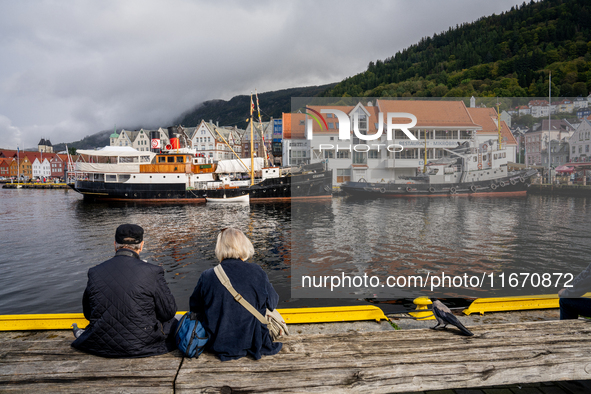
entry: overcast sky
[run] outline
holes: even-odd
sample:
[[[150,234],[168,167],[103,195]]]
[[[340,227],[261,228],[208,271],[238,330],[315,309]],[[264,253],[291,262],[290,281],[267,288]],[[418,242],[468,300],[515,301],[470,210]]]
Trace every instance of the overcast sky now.
[[[102,130],[138,126],[167,126],[182,113],[209,99],[229,99],[238,94],[248,94],[256,88],[259,92],[336,82],[365,70],[369,62],[388,57],[421,39],[462,23],[507,10],[519,3],[515,0],[491,0],[279,1],[115,0],[79,1],[42,0],[12,1],[0,1],[0,148],[34,148],[42,137],[50,139],[53,144],[78,140]]]

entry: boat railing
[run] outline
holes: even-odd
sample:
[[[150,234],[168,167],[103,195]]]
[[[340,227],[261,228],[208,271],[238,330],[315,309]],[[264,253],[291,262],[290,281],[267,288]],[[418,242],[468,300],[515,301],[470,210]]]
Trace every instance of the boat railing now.
[[[76,172],[92,173],[96,172],[109,173],[140,173],[140,163],[123,163],[118,164],[102,163],[93,163],[77,162],[76,165]]]

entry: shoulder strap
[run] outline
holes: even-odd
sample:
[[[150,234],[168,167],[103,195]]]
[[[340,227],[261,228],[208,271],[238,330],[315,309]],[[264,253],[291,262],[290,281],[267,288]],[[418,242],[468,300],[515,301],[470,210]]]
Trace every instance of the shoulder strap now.
[[[262,323],[266,325],[268,324],[268,320],[264,317],[247,301],[235,290],[220,263],[213,269],[216,275],[224,287],[230,292],[234,299],[238,302],[244,307],[252,314]]]

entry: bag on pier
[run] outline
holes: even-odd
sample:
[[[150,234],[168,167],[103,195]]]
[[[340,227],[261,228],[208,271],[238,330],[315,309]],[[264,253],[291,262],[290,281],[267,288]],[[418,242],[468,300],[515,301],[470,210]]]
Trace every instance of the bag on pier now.
[[[179,321],[175,335],[176,343],[179,350],[186,356],[190,358],[197,357],[202,353],[209,338],[202,324],[198,321],[195,312],[186,312]]]
[[[259,320],[262,324],[266,325],[269,331],[272,341],[275,341],[283,336],[290,335],[286,323],[280,313],[276,310],[271,311],[267,308],[265,317],[259,312],[235,290],[221,265],[214,266],[214,272],[222,284],[232,295],[237,302],[238,302]]]

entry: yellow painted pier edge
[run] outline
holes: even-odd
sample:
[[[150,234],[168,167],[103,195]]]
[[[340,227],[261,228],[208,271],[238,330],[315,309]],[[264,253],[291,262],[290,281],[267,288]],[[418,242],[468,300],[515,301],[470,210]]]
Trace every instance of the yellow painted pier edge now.
[[[473,301],[469,307],[463,311],[464,314],[469,315],[473,313],[478,313],[482,315],[486,312],[516,311],[523,310],[540,309],[559,308],[559,298],[557,294],[550,294],[546,295],[536,295],[513,297],[483,298],[479,298]],[[581,297],[591,298],[591,293],[586,293]]]
[[[388,319],[380,308],[370,305],[364,306],[325,307],[313,308],[299,308],[277,309],[288,324],[313,323],[373,320],[379,321]],[[63,313],[61,314],[31,314],[9,315],[0,315],[0,331],[43,330],[50,330],[71,329],[72,324],[76,323],[78,327],[83,328],[87,326],[88,322],[82,313]],[[181,311],[176,315],[186,313]]]
[[[287,324],[321,323],[372,320],[379,321],[388,319],[380,308],[372,305],[362,306],[325,307],[309,308],[296,308],[278,309]],[[88,322],[81,313],[63,313],[61,314],[36,314],[0,315],[0,331],[41,330],[51,330],[70,329],[74,322],[81,328],[85,328]],[[474,300],[468,308],[463,310],[464,314],[469,315],[475,313],[483,314],[487,312],[496,312],[538,309],[559,308],[559,297],[555,294],[535,295],[515,297],[481,298]],[[428,299],[418,298],[417,311],[408,313],[418,320],[433,320],[432,310],[426,309],[429,304]],[[586,293],[583,297],[591,298],[591,293]],[[181,311],[176,315],[186,313]]]

